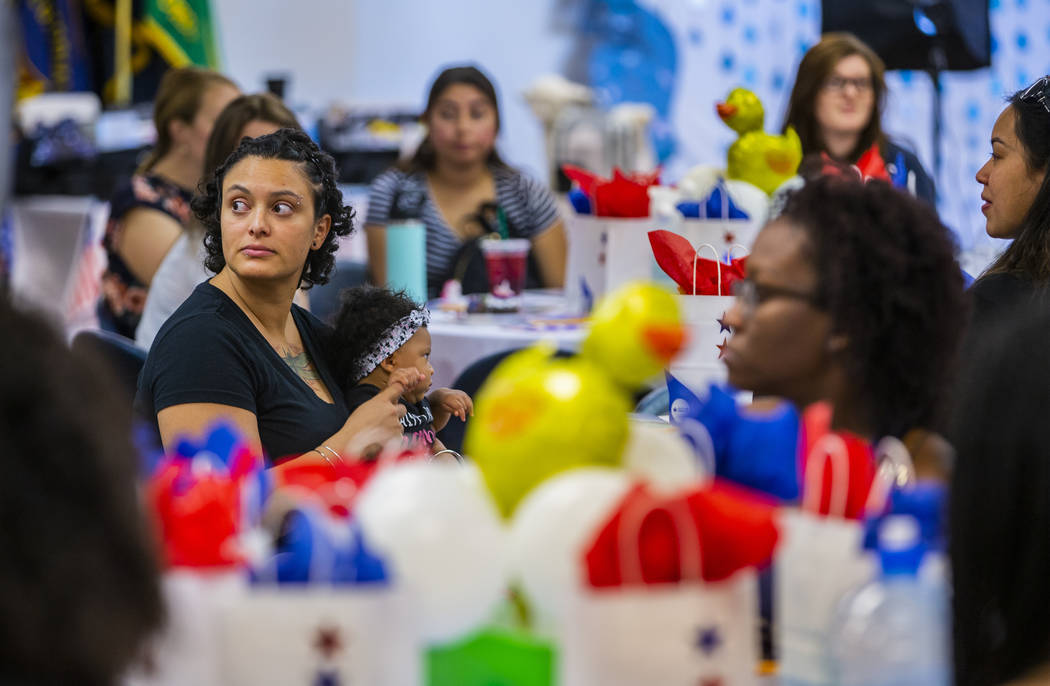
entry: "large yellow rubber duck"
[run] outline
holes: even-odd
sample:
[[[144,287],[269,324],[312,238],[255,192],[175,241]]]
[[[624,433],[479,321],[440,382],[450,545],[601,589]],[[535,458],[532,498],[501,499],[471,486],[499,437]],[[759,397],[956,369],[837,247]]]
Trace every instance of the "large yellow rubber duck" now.
[[[717,115],[738,135],[738,139],[729,147],[726,178],[743,180],[753,184],[770,195],[785,181],[795,175],[802,158],[801,142],[795,130],[789,126],[783,135],[766,134],[763,129],[764,111],[762,103],[752,91],[742,88],[737,88],[731,91],[725,102],[716,104]]]
[[[605,299],[593,313],[591,327],[577,357],[555,358],[551,347],[536,346],[512,355],[493,371],[475,399],[475,415],[467,425],[465,452],[477,464],[502,514],[508,518],[524,495],[549,476],[567,469],[591,465],[620,466],[628,435],[628,419],[633,391],[665,368],[685,343],[685,329],[675,297],[669,291],[655,285],[638,283],[626,286]]]

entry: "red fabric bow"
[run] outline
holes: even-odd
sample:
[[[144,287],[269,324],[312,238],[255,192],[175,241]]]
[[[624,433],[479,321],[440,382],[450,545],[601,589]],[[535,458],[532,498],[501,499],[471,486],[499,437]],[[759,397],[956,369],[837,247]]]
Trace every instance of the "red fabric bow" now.
[[[625,556],[635,555],[641,571],[641,584],[723,580],[743,568],[765,565],[771,558],[779,535],[774,520],[775,504],[722,481],[670,497],[660,497],[641,484],[630,490],[606,521],[584,556],[587,583],[594,587],[612,587],[637,583],[637,579],[625,579]],[[689,551],[685,546],[699,546],[701,578],[689,578],[690,571],[679,564]],[[675,509],[691,519],[692,526],[676,526]],[[633,521],[624,521],[628,512]],[[640,517],[635,509],[644,508]],[[633,531],[623,527],[637,527]]]
[[[728,263],[718,263],[714,260],[696,256],[696,251],[687,239],[680,235],[666,230],[655,230],[648,233],[655,259],[663,271],[676,282],[682,295],[731,295],[733,282],[745,278],[746,263],[747,257],[734,258]]]
[[[601,217],[636,218],[649,217],[649,204],[648,187],[659,184],[660,172],[624,174],[619,168],[613,168],[613,178],[609,180],[581,168],[570,165],[563,165],[562,169],[567,176],[578,184],[580,188],[592,201],[593,215]]]

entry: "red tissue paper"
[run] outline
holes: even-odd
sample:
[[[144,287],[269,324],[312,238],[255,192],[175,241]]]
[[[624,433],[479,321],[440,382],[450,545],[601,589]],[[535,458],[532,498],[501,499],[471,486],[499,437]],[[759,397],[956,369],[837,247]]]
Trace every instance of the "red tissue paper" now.
[[[648,187],[659,184],[660,172],[644,173],[637,172],[626,174],[617,168],[613,168],[613,178],[610,180],[578,167],[563,164],[562,170],[571,180],[577,183],[582,191],[591,199],[594,215],[599,217],[638,218],[648,217],[650,213]]]
[[[213,454],[199,459],[178,455],[165,457],[146,485],[146,495],[156,517],[166,563],[173,567],[227,567],[240,565],[246,559],[236,538],[245,525],[245,516],[250,511],[258,512],[264,475],[262,459],[244,443],[233,448],[225,463]],[[253,489],[248,488],[249,482],[257,487]]]
[[[876,468],[874,450],[866,439],[846,431],[831,431],[832,406],[825,402],[817,402],[803,410],[800,441],[802,501],[818,514],[856,519],[864,518],[869,493],[875,476]],[[828,434],[833,434],[841,438],[846,447],[847,459],[843,462],[837,463],[830,455],[821,452],[821,439]],[[846,487],[845,508],[841,511],[833,511],[832,503],[840,498],[833,495],[833,489]],[[817,472],[808,475],[808,470],[823,470],[819,480],[819,493],[812,493],[808,485],[812,480],[815,485]],[[837,471],[843,469],[842,464],[846,465],[847,474],[842,474]]]
[[[667,230],[655,230],[648,233],[655,259],[663,271],[677,283],[680,293],[686,295],[731,295],[733,282],[745,278],[746,264],[747,257],[734,258],[728,263],[721,263],[714,260],[697,256],[696,250],[685,237]]]
[[[676,583],[686,581],[719,581],[727,578],[739,570],[768,564],[772,556],[778,539],[778,531],[774,520],[775,504],[740,488],[724,482],[713,483],[671,496],[656,495],[644,485],[638,485],[628,492],[603,525],[584,557],[586,583],[597,588],[642,584]],[[689,570],[685,560],[699,551],[699,576]],[[640,569],[642,579],[632,579],[627,567]]]
[[[421,451],[403,450],[396,453],[389,453],[377,460],[347,460],[330,464],[303,460],[285,462],[276,473],[276,487],[285,492],[298,493],[319,503],[333,515],[345,517],[351,513],[357,497],[366,484],[387,464],[409,460],[425,459],[427,454]]]

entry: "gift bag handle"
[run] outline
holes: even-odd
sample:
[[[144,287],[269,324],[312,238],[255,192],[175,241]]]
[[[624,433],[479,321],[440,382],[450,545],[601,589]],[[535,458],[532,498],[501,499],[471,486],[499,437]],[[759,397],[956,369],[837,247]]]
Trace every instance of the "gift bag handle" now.
[[[729,219],[730,210],[729,209],[729,195],[727,186],[724,177],[720,177],[715,186],[720,190],[721,206],[721,215],[720,219],[724,221]]]
[[[915,470],[912,458],[905,445],[895,436],[886,436],[880,440],[876,447],[876,472],[865,505],[865,514],[878,514],[884,510],[894,489],[911,485],[915,480]]]
[[[696,278],[697,263],[700,258],[700,251],[705,247],[710,249],[714,254],[714,261],[716,265],[718,289],[718,295],[722,296],[721,275],[721,261],[719,252],[711,243],[703,243],[694,251],[694,256],[692,278],[692,291],[691,295],[697,295]]]
[[[703,472],[701,482],[705,483],[713,479],[716,471],[715,449],[710,433],[700,421],[692,418],[685,418],[677,421],[676,425],[680,433],[688,438],[693,444],[696,459]]]
[[[702,578],[702,560],[699,538],[699,530],[693,517],[686,504],[684,497],[674,498],[670,503],[662,502],[643,490],[635,491],[644,497],[635,498],[622,513],[619,529],[620,566],[622,582],[640,584],[644,583],[639,545],[642,524],[649,515],[658,510],[662,510],[670,514],[679,546],[679,572],[681,580]]]
[[[845,517],[849,490],[849,479],[850,467],[848,447],[842,437],[837,434],[828,432],[817,440],[806,459],[806,463],[802,509],[819,514],[822,499],[825,464],[830,459],[832,466],[832,480],[828,514]]]
[[[737,243],[733,243],[730,248],[727,254],[728,260],[731,262],[733,258],[733,252],[735,249],[739,249],[743,251],[745,256],[749,255],[751,249],[741,244]]]
[[[300,508],[300,512],[310,521],[314,537],[309,564],[308,581],[312,583],[330,583],[335,560],[335,547],[333,538],[327,537],[335,533],[330,521],[324,517],[316,507],[309,506]],[[318,538],[327,538],[324,542],[318,540]],[[331,542],[331,546],[325,545]]]

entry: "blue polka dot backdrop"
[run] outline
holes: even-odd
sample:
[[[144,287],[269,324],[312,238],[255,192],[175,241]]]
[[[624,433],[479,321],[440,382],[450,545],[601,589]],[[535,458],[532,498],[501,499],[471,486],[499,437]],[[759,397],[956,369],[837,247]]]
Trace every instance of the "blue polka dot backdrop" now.
[[[755,91],[765,105],[767,132],[780,129],[800,56],[820,38],[820,0],[593,0],[586,15],[593,19],[600,7],[607,18],[605,39],[592,23],[588,34],[602,44],[590,54],[591,84],[605,91],[609,103],[638,98],[655,105],[662,133],[657,145],[667,179],[672,182],[696,164],[724,165],[726,152],[735,135],[718,119],[714,107],[734,87],[745,86]],[[947,73],[943,78],[942,170],[937,178],[938,208],[943,221],[956,233],[965,269],[978,274],[1005,245],[986,236],[975,174],[989,154],[991,129],[1009,94],[1050,71],[1050,0],[989,0],[993,66],[978,71]],[[914,150],[932,175],[933,171],[932,126],[932,84],[926,73],[899,71],[887,73],[888,95],[883,127],[893,139]],[[626,87],[613,86],[615,79],[626,77]]]

